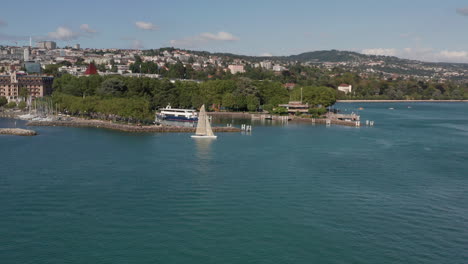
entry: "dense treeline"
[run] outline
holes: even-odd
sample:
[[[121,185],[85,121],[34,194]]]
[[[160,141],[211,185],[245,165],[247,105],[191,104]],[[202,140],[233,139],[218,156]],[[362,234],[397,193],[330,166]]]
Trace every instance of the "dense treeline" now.
[[[436,100],[447,99],[456,99],[454,100],[468,99],[468,84],[459,83],[448,81],[441,82],[437,80],[425,81],[413,79],[406,80],[401,78],[390,78],[386,79],[382,76],[378,75],[369,75],[364,78],[359,73],[346,72],[338,68],[328,70],[315,67],[306,67],[299,65],[291,65],[288,70],[280,73],[275,73],[257,68],[247,68],[247,72],[239,76],[247,76],[252,79],[268,79],[278,81],[284,83],[290,82],[295,83],[300,86],[324,86],[336,89],[341,83],[353,85],[353,93],[346,95],[340,92],[338,94],[338,99],[385,99],[392,100],[396,99],[419,100],[423,99],[427,100],[432,99]]]
[[[288,69],[281,72],[275,72],[257,67],[245,66],[246,72],[233,75],[213,66],[210,66],[202,70],[195,70],[189,65],[185,65],[180,62],[172,64],[160,69],[153,62],[138,62],[131,65],[132,72],[138,72],[159,73],[162,77],[171,78],[187,79],[208,80],[216,79],[221,80],[229,80],[244,77],[254,80],[268,80],[283,83],[294,83],[300,86],[324,86],[334,88],[338,87],[342,83],[353,85],[353,93],[347,95],[339,94],[339,99],[406,99],[410,100],[431,99],[437,100],[446,99],[453,99],[457,100],[468,99],[468,84],[449,81],[430,80],[426,81],[414,79],[404,79],[399,77],[387,78],[378,74],[367,74],[363,75],[338,68],[330,69],[292,64],[288,66]]]
[[[53,98],[54,102],[61,110],[76,114],[83,114],[98,113],[109,116],[114,115],[121,117],[130,117],[142,120],[151,118],[154,113],[154,110],[169,104],[173,107],[186,108],[199,108],[203,103],[211,110],[245,111],[271,110],[282,103],[286,103],[290,100],[298,100],[302,97],[300,87],[289,92],[280,82],[268,81],[254,81],[248,78],[241,77],[230,80],[215,80],[198,83],[191,81],[180,81],[172,82],[167,79],[136,78],[132,77],[94,75],[83,77],[76,77],[69,75],[64,75],[54,80],[54,89]],[[336,91],[328,87],[320,87],[308,86],[302,88],[303,100],[313,106],[325,107],[334,104],[336,100]]]

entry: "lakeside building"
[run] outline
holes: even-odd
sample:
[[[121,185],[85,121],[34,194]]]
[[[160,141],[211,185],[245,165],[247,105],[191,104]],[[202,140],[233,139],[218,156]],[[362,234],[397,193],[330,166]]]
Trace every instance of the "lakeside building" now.
[[[30,75],[26,75],[18,74],[15,72],[13,72],[9,75],[0,75],[0,96],[6,97],[9,102],[13,101],[17,102],[22,100],[19,95],[20,89],[25,88],[28,90],[28,94],[34,99],[35,98],[46,96],[51,94],[52,90],[53,77],[48,76]]]
[[[304,104],[300,101],[289,101],[289,103],[287,104],[281,104],[277,106],[281,107],[285,107],[288,111],[289,114],[304,113],[308,113],[309,108],[309,104],[308,103]]]
[[[338,86],[338,90],[343,92],[347,94],[352,92],[352,85],[346,84],[342,84]]]

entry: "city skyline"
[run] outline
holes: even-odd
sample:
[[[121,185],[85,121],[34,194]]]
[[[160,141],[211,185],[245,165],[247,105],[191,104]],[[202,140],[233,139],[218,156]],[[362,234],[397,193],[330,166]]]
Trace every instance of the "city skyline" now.
[[[355,51],[366,54],[385,55],[436,62],[461,62],[468,63],[468,36],[463,33],[468,23],[468,6],[462,1],[414,1],[410,3],[399,1],[388,3],[365,1],[350,3],[343,1],[329,1],[325,3],[311,3],[307,1],[293,1],[285,5],[277,1],[259,2],[252,3],[247,1],[223,2],[208,1],[201,3],[194,3],[187,1],[164,2],[156,1],[139,1],[131,3],[121,1],[105,2],[93,2],[85,0],[72,7],[67,7],[54,0],[46,4],[29,1],[24,1],[29,11],[22,17],[18,17],[18,12],[10,12],[0,15],[0,45],[28,45],[30,35],[35,40],[55,40],[59,46],[72,45],[79,43],[85,48],[127,48],[148,49],[172,46],[177,48],[232,53],[257,56],[272,55],[276,56],[296,54],[309,51],[333,49]],[[17,4],[9,2],[2,4],[6,10],[18,10]],[[44,14],[51,14],[53,19],[44,19]]]

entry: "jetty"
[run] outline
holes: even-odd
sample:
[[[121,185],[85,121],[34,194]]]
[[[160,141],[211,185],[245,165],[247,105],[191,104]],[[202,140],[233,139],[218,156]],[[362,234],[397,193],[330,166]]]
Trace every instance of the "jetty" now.
[[[134,125],[128,124],[114,123],[109,121],[95,120],[78,119],[74,119],[69,121],[31,121],[26,124],[28,126],[50,126],[73,127],[83,127],[98,128],[102,128],[126,132],[141,133],[195,133],[196,128],[194,127],[171,126],[159,125]],[[214,127],[211,129],[215,132],[240,132],[240,129],[235,127]]]
[[[304,117],[293,115],[282,116],[278,115],[268,114],[251,114],[251,120],[270,120],[284,122],[294,122],[314,124],[333,125],[361,127],[360,116],[354,113],[348,114],[337,114],[328,112],[323,118],[316,118]]]
[[[27,136],[33,136],[37,135],[37,132],[33,130],[22,129],[18,128],[0,128],[0,135],[8,135]]]

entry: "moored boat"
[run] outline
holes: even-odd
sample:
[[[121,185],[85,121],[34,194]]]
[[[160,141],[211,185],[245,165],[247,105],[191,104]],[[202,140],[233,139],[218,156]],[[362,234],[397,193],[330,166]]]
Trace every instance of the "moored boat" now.
[[[198,120],[198,115],[196,111],[197,110],[190,109],[186,109],[172,108],[169,103],[165,108],[161,108],[159,113],[157,113],[157,118],[161,120],[173,121],[186,122],[197,122]]]

